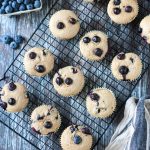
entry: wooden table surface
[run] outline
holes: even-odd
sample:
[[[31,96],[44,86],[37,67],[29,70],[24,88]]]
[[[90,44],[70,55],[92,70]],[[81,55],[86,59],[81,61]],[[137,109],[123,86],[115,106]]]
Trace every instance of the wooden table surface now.
[[[13,36],[17,34],[18,35],[22,35],[26,37],[27,40],[36,28],[40,21],[44,16],[48,10],[50,6],[50,0],[49,1],[47,0],[45,4],[44,5],[42,10],[38,12],[34,12],[29,14],[24,14],[19,16],[13,17],[7,17],[1,16],[0,19],[0,35],[5,35],[7,34]],[[12,131],[10,130],[2,124],[0,124],[0,138],[1,136],[0,143],[0,150],[34,150],[35,148],[27,142],[23,140],[23,139]],[[0,75],[1,78],[3,74],[12,61],[12,52],[14,51],[7,46],[1,43],[0,44],[0,66],[1,70]],[[135,95],[138,97],[148,94],[150,94],[150,80],[149,76],[150,72],[150,68],[146,73],[143,78],[139,83],[133,93],[133,95]]]

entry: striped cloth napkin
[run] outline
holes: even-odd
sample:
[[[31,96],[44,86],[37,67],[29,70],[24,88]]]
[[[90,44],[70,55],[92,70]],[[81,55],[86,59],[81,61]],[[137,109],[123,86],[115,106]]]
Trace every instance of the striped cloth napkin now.
[[[142,98],[138,100],[136,98],[132,97],[128,99],[126,103],[124,112],[124,116],[122,120],[117,127],[115,132],[112,137],[109,144],[108,145],[105,150],[150,150],[150,96],[146,96],[145,98]]]

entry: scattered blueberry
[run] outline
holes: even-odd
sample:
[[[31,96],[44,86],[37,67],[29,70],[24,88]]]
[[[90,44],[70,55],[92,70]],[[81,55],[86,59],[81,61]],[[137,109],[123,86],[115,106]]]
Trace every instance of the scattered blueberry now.
[[[21,4],[22,2],[23,4],[23,0],[17,0],[17,2]]]
[[[13,40],[9,35],[5,35],[2,40],[3,40],[4,44],[10,44]]]
[[[19,47],[18,43],[17,43],[14,41],[10,43],[10,48],[15,49],[17,49]]]
[[[11,5],[13,9],[14,8],[16,11],[19,7],[19,4],[15,1],[13,1]]]
[[[32,5],[31,3],[27,5],[27,9],[30,10],[32,10],[34,8],[33,3]]]
[[[34,8],[38,8],[42,5],[41,4],[40,0],[36,0],[34,3]]]
[[[24,38],[20,35],[17,36],[16,35],[14,39],[16,43],[21,44],[23,42]]]
[[[21,4],[19,8],[19,11],[23,11],[26,10],[26,5],[25,4]]]
[[[6,7],[7,6],[9,1],[3,1],[2,4],[2,6]]]
[[[80,144],[82,141],[81,137],[77,135],[75,135],[73,139],[74,143],[76,144]]]
[[[32,0],[24,0],[24,4],[26,5],[32,2],[30,1]]]
[[[5,11],[7,13],[12,13],[13,11],[13,9],[11,5],[7,5],[9,6],[6,6]]]
[[[12,3],[12,1],[9,1],[8,4],[11,5]]]
[[[0,14],[5,14],[5,9],[3,5],[0,9]]]

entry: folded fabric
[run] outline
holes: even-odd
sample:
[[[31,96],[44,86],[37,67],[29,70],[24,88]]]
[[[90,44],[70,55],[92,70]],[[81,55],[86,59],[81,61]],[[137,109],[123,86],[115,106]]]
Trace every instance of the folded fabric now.
[[[146,96],[146,97],[139,99],[139,100],[133,97],[129,98],[126,103],[124,112],[124,116],[123,118],[117,127],[115,132],[112,137],[109,144],[108,145],[105,150],[150,150],[150,112],[148,111],[148,107],[150,107],[150,96]]]

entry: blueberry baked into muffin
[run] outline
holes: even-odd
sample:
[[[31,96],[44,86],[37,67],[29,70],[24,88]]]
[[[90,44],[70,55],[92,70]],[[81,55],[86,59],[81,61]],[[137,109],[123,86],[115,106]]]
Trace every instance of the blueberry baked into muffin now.
[[[80,27],[80,25],[79,20],[77,16],[73,11],[67,10],[61,10],[59,11],[52,15],[52,16],[49,23],[49,27],[52,34],[57,38],[64,40],[70,39],[76,36],[79,31]]]
[[[112,91],[107,89],[108,88],[97,88],[92,90],[91,90],[86,99],[86,104],[87,110],[91,116],[98,118],[105,118],[110,116],[114,111],[116,107],[116,99]]]
[[[93,140],[92,137],[91,133],[89,129],[83,126],[74,125],[70,125],[72,126],[67,127],[63,132],[61,136],[61,141],[60,139],[61,146],[63,150],[89,150],[91,149]]]
[[[142,64],[141,60],[138,55],[137,55],[133,53],[127,53],[121,52],[123,53],[120,53],[116,56],[114,58],[111,65],[111,69],[112,73],[116,79],[117,78],[119,80],[128,81],[132,81],[136,79],[140,76],[142,69]]]
[[[24,67],[27,73],[31,75],[31,76],[35,76],[40,77],[44,76],[50,72],[51,72],[54,66],[54,57],[49,50],[48,50],[44,48],[41,48],[35,47],[33,48],[32,48],[25,53],[24,60]]]
[[[34,109],[34,110],[31,115],[31,123],[32,121],[31,126],[32,130],[38,134],[42,135],[46,135],[51,134],[57,132],[57,131],[59,128],[61,124],[61,119],[60,115],[58,111],[55,107],[48,105],[42,105],[38,107]]]
[[[108,50],[108,42],[107,35],[100,31],[91,31],[87,33],[81,38],[79,45],[80,49],[80,50],[83,56],[87,59],[93,61],[97,61],[102,60],[105,56]]]
[[[140,24],[139,31],[139,32],[144,40],[149,44],[150,44],[150,15],[149,15],[145,17],[144,17],[141,22]]]
[[[1,92],[0,93],[1,98],[0,101],[0,106],[5,110],[9,112],[19,112],[23,110],[27,105],[29,101],[28,95],[25,87],[23,84],[16,82],[11,82],[7,84],[3,87]]]
[[[134,20],[138,14],[139,9],[138,2],[137,0],[110,0],[107,8],[107,12],[112,21],[113,21],[118,24],[127,24]]]
[[[61,95],[66,97],[71,96],[77,95],[82,90],[84,86],[85,80],[84,81],[84,76],[80,69],[78,67],[68,66],[66,67],[65,67],[61,69],[59,69],[59,71],[54,75],[53,82],[54,87],[57,92]]]

